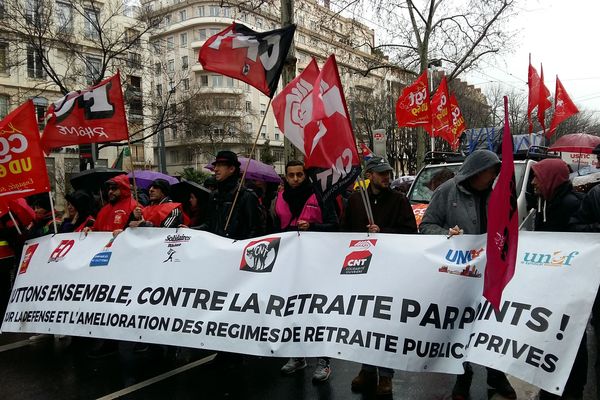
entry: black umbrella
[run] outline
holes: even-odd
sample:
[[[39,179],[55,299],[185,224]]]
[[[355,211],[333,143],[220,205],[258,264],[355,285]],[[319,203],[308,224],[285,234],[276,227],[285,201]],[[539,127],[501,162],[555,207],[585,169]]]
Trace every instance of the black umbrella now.
[[[76,190],[86,190],[93,193],[99,191],[104,183],[111,178],[125,173],[124,171],[105,167],[99,167],[83,171],[82,171],[72,176],[70,180],[72,187]]]
[[[600,155],[600,144],[598,145],[592,150],[592,154],[595,154]]]
[[[201,185],[195,182],[191,181],[182,181],[178,183],[171,185],[171,197],[174,201],[179,202],[183,204],[187,203],[189,199],[190,193],[194,193],[200,204],[206,204],[209,198],[210,191]]]

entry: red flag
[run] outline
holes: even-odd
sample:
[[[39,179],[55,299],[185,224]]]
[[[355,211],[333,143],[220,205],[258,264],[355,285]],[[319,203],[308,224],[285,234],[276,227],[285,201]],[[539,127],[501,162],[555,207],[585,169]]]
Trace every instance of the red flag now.
[[[540,72],[539,95],[539,99],[538,110],[537,114],[538,120],[544,132],[546,131],[545,122],[545,111],[551,107],[551,102],[548,98],[551,96],[550,92],[546,86],[545,87],[544,81],[543,66],[541,66]]]
[[[448,87],[446,78],[444,75],[435,93],[431,99],[431,103],[432,123],[428,130],[431,136],[439,136],[445,139],[450,135],[449,131],[450,125],[450,111]]]
[[[273,97],[292,41],[296,26],[291,25],[284,28],[260,33],[254,31],[243,25],[234,22],[233,24],[221,32],[209,38],[199,51],[199,61],[205,70],[216,72],[246,82],[259,90],[269,97]]]
[[[313,86],[319,74],[319,69],[314,59],[313,59],[302,72],[302,73],[293,80],[273,99],[272,104],[273,112],[280,128],[287,139],[305,155],[305,131],[313,130],[316,132],[318,129],[317,123],[312,119],[313,103]],[[313,133],[310,137],[315,137]]]
[[[450,115],[450,127],[448,131],[447,137],[443,137],[451,146],[453,150],[458,149],[460,141],[460,137],[465,130],[466,130],[466,126],[464,118],[460,109],[456,98],[454,95],[450,95],[449,99]]]
[[[360,161],[343,91],[338,72],[335,56],[332,55],[327,59],[313,86],[318,89],[313,91],[313,106],[312,119],[317,122],[318,129],[305,131],[305,164],[309,174],[323,200],[335,195],[344,190],[360,174]]]
[[[72,92],[50,105],[46,117],[47,122],[42,139],[44,149],[48,154],[50,149],[70,145],[91,143],[116,142],[128,139],[128,129],[119,72],[117,74],[88,89]]]
[[[533,133],[533,123],[531,117],[533,110],[538,106],[539,102],[539,97],[540,93],[539,88],[540,82],[540,78],[536,70],[531,64],[531,55],[530,58],[528,73],[528,101],[527,118],[529,125],[529,133]]]
[[[555,108],[550,127],[547,137],[551,137],[553,135],[559,124],[573,115],[579,112],[578,108],[574,104],[557,76],[556,79],[555,104]]]
[[[363,141],[362,140],[359,144],[360,148],[360,152],[362,157],[364,161],[367,161],[371,159],[374,155],[373,153]]]
[[[431,112],[429,102],[429,91],[428,86],[427,71],[424,71],[415,82],[403,90],[396,104],[396,116],[399,127],[408,127],[423,126],[426,130],[431,131]]]
[[[487,254],[487,260],[485,272],[483,294],[497,311],[500,307],[502,292],[514,275],[518,243],[518,217],[516,187],[513,158],[513,146],[508,117],[508,98],[504,96],[505,118],[502,145],[502,163],[500,173],[496,184],[490,196],[488,207]]]
[[[40,138],[33,101],[29,100],[13,111],[0,122],[0,174],[2,178],[0,188],[0,202],[10,205],[9,200],[44,192],[50,192],[50,187],[45,160],[40,143]]]

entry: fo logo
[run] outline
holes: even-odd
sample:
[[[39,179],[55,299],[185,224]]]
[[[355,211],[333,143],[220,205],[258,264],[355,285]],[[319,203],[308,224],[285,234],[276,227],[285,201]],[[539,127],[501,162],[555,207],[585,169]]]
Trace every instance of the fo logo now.
[[[250,242],[244,249],[240,266],[241,270],[256,272],[271,272],[276,260],[279,248],[280,238],[266,238],[259,240]]]
[[[48,263],[53,262],[57,262],[63,259],[70,251],[74,247],[75,241],[73,240],[62,240],[58,246],[54,250],[51,254],[49,260],[48,258]]]
[[[369,239],[365,240],[351,240],[349,247],[352,251],[346,257],[340,274],[366,274],[368,271],[372,256],[371,249],[376,245],[377,239]]]

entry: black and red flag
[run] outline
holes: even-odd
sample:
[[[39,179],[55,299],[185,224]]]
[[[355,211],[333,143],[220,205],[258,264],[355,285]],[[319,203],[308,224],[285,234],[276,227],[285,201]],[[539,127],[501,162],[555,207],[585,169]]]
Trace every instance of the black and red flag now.
[[[288,51],[292,43],[296,25],[291,25],[280,29],[263,32],[256,32],[241,24],[235,23],[208,39],[199,51],[199,61],[205,70],[219,73],[245,82],[259,90],[269,97],[273,97],[276,90]]]

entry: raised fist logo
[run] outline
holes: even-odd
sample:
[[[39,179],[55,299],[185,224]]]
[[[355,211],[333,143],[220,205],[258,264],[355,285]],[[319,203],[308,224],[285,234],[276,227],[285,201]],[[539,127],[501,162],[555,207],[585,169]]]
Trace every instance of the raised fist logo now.
[[[312,94],[313,86],[305,80],[301,79],[286,97],[286,104],[284,124],[284,131],[289,140],[299,149],[304,149],[304,129],[312,120],[312,110],[313,106],[312,99]]]

